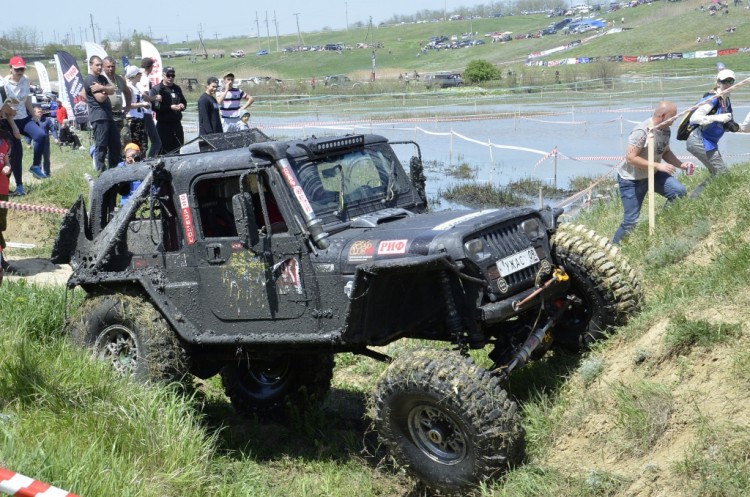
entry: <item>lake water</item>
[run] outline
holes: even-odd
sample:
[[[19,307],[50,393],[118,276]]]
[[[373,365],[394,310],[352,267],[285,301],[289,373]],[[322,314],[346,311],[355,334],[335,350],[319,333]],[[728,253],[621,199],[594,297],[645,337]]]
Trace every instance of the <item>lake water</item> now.
[[[657,97],[652,100],[633,99],[590,104],[509,103],[474,105],[467,103],[426,108],[400,106],[390,109],[374,111],[338,108],[329,113],[326,106],[311,106],[303,111],[268,113],[259,108],[253,114],[252,123],[271,136],[293,138],[350,133],[377,133],[393,141],[413,140],[420,145],[423,159],[427,165],[428,194],[431,198],[440,190],[461,181],[443,173],[452,165],[465,163],[478,171],[474,181],[487,182],[500,186],[522,178],[539,179],[562,188],[568,188],[570,177],[607,175],[625,153],[627,137],[632,127],[650,116]],[[726,161],[731,164],[750,160],[750,135],[727,133],[721,142],[720,148]],[[672,138],[672,149],[682,160],[691,160],[684,143]],[[413,147],[396,147],[401,162],[407,165]],[[750,109],[748,106],[734,105],[736,120],[741,121]],[[679,109],[685,109],[695,102],[674,100]],[[553,157],[544,158],[556,148],[558,152],[557,160]],[[393,119],[382,118],[384,114],[399,115]]]

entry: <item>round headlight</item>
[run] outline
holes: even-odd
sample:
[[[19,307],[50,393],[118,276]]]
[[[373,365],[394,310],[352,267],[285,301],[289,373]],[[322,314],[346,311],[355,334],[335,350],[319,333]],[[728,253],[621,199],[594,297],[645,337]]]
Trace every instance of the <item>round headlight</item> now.
[[[533,240],[542,237],[542,229],[538,220],[534,218],[525,220],[521,224],[521,229],[529,238]]]
[[[468,257],[473,258],[480,254],[484,251],[484,246],[482,240],[477,238],[478,239],[473,239],[465,242],[464,246],[466,253]]]

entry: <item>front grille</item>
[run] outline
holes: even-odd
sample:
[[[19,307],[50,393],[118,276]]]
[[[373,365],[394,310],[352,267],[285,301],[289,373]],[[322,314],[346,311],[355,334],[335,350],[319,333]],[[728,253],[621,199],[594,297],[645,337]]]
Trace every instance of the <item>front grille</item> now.
[[[514,254],[529,247],[529,241],[526,235],[522,233],[518,224],[507,225],[495,227],[481,234],[485,247],[490,249],[495,259],[498,260]],[[540,262],[531,266],[511,274],[505,277],[506,281],[511,288],[520,284],[533,284],[535,278],[540,266]],[[537,251],[541,260],[544,256]],[[496,274],[496,270],[490,272]]]

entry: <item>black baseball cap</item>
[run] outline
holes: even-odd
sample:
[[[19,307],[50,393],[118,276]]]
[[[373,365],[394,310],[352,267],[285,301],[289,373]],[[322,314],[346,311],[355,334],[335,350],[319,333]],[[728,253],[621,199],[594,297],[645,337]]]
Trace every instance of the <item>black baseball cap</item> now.
[[[211,76],[207,78],[206,86],[207,85],[209,85],[213,83],[219,84],[219,82],[218,78],[214,76]]]
[[[170,72],[175,73],[175,70],[173,66],[168,66],[163,69],[163,73],[165,73],[165,74]]]

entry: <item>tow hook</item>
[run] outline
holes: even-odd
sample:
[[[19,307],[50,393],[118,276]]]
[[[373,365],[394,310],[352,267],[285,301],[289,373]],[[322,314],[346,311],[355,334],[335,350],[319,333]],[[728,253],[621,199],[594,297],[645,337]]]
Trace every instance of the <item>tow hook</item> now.
[[[533,299],[553,283],[558,282],[564,282],[569,280],[569,277],[562,267],[556,267],[553,272],[549,280],[539,287],[533,292],[520,301],[513,301],[512,306],[513,310],[517,311]]]

